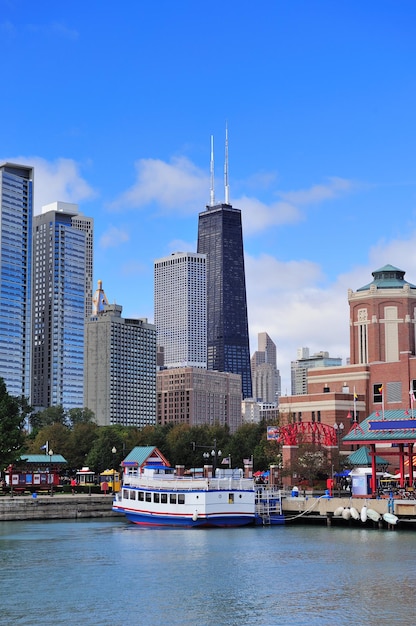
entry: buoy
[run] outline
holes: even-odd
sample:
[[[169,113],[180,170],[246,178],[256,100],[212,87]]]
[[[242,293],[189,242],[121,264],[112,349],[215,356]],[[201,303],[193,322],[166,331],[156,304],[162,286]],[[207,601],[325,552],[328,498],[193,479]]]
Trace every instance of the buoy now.
[[[344,509],[344,507],[340,506],[341,507],[337,507],[334,512],[334,516],[341,516]]]
[[[368,508],[367,511],[367,517],[371,520],[375,522],[377,522],[380,520],[381,516],[378,512],[370,508]]]
[[[389,513],[384,513],[383,515],[383,519],[386,523],[395,525],[398,521],[398,517],[393,514]]]
[[[198,517],[198,513],[199,512],[195,511],[192,518],[194,522],[197,521]]]
[[[360,515],[355,507],[350,507],[351,517],[355,520],[356,520],[360,519]]]
[[[365,506],[363,506],[361,510],[361,520],[364,524],[367,520],[367,507]]]
[[[342,515],[343,519],[348,520],[351,518],[351,512],[349,508],[344,508]]]

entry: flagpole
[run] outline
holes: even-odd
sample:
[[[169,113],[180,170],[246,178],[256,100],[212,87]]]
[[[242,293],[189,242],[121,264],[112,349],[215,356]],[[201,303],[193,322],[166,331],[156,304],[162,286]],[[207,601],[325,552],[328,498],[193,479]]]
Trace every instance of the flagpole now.
[[[382,417],[383,421],[385,419],[384,410],[384,386],[382,386]]]
[[[411,417],[413,420],[413,415],[414,397],[414,393],[412,388],[411,387],[409,393],[410,395],[410,399],[411,413]]]
[[[354,413],[353,411],[354,418],[354,422],[358,421],[357,420],[356,411],[356,406],[357,396],[355,386],[354,387]]]

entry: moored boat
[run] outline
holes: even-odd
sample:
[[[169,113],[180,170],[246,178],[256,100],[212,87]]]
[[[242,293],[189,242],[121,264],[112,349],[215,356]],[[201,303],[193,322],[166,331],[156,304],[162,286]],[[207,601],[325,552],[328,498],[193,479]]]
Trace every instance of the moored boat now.
[[[114,497],[113,510],[124,514],[129,521],[140,525],[206,527],[229,527],[242,526],[255,523],[255,488],[254,479],[244,478],[242,470],[217,470],[216,476],[192,476],[178,475],[173,468],[162,465],[150,465],[141,468],[131,467],[124,467],[123,483],[120,492]]]

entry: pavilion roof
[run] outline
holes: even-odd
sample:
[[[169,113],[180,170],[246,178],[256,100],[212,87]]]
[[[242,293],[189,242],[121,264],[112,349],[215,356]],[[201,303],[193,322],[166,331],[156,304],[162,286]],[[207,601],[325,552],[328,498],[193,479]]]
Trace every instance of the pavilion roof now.
[[[416,411],[413,417],[410,411],[405,411],[402,409],[393,409],[395,410],[376,411],[371,414],[361,423],[353,424],[350,430],[341,440],[345,443],[371,444],[382,443],[416,443]]]

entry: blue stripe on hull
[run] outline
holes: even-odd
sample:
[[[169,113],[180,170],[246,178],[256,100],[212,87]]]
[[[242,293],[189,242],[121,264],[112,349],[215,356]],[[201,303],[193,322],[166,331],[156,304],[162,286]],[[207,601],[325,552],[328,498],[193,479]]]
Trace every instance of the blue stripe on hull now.
[[[195,520],[191,518],[178,516],[173,517],[169,516],[155,516],[141,513],[137,513],[130,511],[124,511],[118,508],[113,510],[123,513],[130,522],[140,525],[153,526],[197,527],[236,527],[254,524],[254,516],[211,516],[207,519],[202,517]]]

